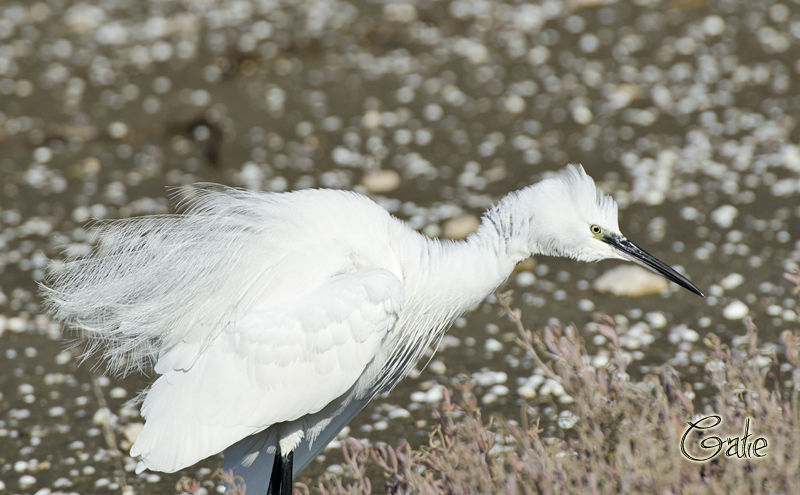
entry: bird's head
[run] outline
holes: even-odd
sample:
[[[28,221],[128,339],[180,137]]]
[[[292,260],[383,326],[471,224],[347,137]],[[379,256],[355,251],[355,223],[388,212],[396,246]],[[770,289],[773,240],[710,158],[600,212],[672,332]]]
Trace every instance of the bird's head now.
[[[592,178],[587,175],[582,166],[569,165],[556,176],[542,181],[520,192],[520,199],[529,205],[529,210],[534,211],[530,221],[530,235],[527,248],[529,253],[569,257],[582,261],[598,261],[604,259],[624,259],[634,262],[659,274],[696,294],[702,295],[699,289],[687,279],[667,265],[637,246],[621,234],[618,224],[618,211],[616,202],[609,196],[598,191]]]

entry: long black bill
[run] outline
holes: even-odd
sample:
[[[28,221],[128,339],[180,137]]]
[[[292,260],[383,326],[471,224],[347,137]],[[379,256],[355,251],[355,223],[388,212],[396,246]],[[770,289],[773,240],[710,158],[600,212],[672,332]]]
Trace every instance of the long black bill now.
[[[696,294],[704,297],[704,295],[693,283],[672,268],[639,247],[623,236],[606,236],[601,239],[611,246],[623,257],[655,272],[675,283]]]

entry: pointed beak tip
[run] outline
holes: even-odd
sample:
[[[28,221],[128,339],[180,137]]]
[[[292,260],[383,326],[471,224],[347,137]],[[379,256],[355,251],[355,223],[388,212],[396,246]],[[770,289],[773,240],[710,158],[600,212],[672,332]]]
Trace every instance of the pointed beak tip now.
[[[704,298],[706,297],[705,294],[690,281],[687,278],[680,276],[680,278],[674,278],[668,277],[662,273],[658,273],[661,275],[680,286],[688,291]]]
[[[695,287],[691,289],[688,290],[704,298],[706,297],[704,293],[697,288]]]

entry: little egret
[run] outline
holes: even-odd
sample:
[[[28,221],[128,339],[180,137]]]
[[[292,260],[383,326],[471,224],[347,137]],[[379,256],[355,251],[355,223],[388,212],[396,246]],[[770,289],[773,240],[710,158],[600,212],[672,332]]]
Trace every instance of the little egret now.
[[[612,258],[634,261],[701,296],[702,292],[686,278],[631,242],[619,232],[616,201],[600,193],[581,166],[569,166],[561,173],[507,196],[484,215],[480,227],[463,242],[441,242],[418,233],[361,194],[335,190],[303,190],[286,193],[264,193],[201,184],[182,206],[183,214],[145,217],[107,223],[100,231],[98,247],[86,258],[70,260],[55,269],[41,290],[52,317],[78,330],[88,343],[88,353],[101,350],[110,370],[123,374],[153,365],[158,378],[143,395],[141,413],[146,422],[129,453],[140,458],[137,472],[147,469],[172,473],[224,450],[225,468],[244,478],[248,493],[291,493],[293,474],[304,468],[375,395],[389,392],[457,318],[503,284],[517,263],[535,254],[569,257],[586,262]]]

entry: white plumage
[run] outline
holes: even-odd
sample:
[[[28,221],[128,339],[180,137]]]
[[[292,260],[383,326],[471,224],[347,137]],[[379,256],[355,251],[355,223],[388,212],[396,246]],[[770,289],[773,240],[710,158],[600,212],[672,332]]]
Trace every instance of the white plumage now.
[[[534,254],[566,256],[585,261],[613,258],[633,259],[698,293],[697,289],[675,272],[656,265],[618,233],[616,203],[598,192],[582,168],[569,166],[563,173],[508,196],[486,214],[478,231],[463,242],[440,242],[418,234],[361,194],[331,190],[306,190],[289,193],[260,193],[208,185],[198,187],[180,214],[110,222],[101,229],[98,248],[87,258],[69,261],[54,273],[42,292],[53,316],[80,331],[93,351],[101,351],[111,369],[124,374],[153,365],[158,377],[143,399],[142,414],[146,422],[130,453],[141,458],[140,468],[172,472],[227,449],[225,467],[244,477],[249,492],[265,492],[277,446],[283,454],[294,450],[294,472],[301,470],[374,395],[388,392],[438,339],[453,320],[487,296],[506,279],[518,262]]]

